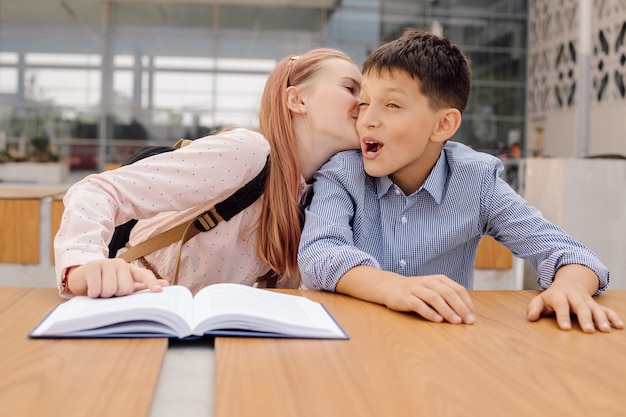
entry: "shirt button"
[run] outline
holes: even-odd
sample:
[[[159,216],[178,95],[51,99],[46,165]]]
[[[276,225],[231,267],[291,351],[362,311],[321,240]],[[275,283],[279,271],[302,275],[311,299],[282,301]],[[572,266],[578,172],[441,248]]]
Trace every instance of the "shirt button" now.
[[[406,216],[402,216],[401,219],[401,223],[406,224],[408,220]]]
[[[400,267],[404,268],[406,266],[407,262],[403,259],[402,258],[399,262]]]
[[[400,195],[401,193],[401,191],[400,190],[396,188],[395,191],[395,193],[396,195]]]

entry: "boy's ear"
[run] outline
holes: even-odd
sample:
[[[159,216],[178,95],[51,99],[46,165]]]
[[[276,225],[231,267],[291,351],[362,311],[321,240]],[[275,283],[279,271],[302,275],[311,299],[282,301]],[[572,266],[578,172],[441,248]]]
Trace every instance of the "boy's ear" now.
[[[306,114],[306,105],[304,102],[303,96],[298,88],[294,86],[289,86],[286,91],[287,99],[287,104],[290,111],[296,114]]]
[[[441,109],[441,117],[431,136],[431,140],[438,142],[443,142],[451,138],[456,132],[460,126],[462,117],[461,112],[455,108]]]

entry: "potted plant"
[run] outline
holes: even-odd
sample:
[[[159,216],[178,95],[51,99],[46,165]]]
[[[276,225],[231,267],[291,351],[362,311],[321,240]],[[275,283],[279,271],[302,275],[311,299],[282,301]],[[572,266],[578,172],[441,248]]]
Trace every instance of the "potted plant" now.
[[[68,165],[60,156],[57,148],[46,131],[47,120],[45,116],[39,115],[28,117],[18,117],[13,115],[7,123],[9,132],[13,137],[9,138],[6,132],[0,132],[0,181],[9,182],[20,182],[56,184],[63,183],[66,179],[69,173]]]

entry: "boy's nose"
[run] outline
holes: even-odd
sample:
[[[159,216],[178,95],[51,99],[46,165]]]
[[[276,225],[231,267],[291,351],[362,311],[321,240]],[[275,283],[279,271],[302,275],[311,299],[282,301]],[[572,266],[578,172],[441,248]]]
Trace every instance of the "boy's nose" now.
[[[371,111],[369,107],[367,108],[361,108],[358,117],[358,124],[365,128],[376,128],[379,124],[378,118],[376,117],[375,113]]]

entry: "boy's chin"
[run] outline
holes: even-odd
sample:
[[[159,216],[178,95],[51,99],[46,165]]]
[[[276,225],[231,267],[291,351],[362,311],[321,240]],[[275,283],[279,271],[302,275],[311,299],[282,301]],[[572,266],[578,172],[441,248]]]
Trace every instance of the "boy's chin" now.
[[[364,163],[364,169],[366,173],[370,176],[375,177],[382,177],[388,175],[388,173],[384,171],[379,167],[378,168],[375,164],[370,161],[365,160]]]

